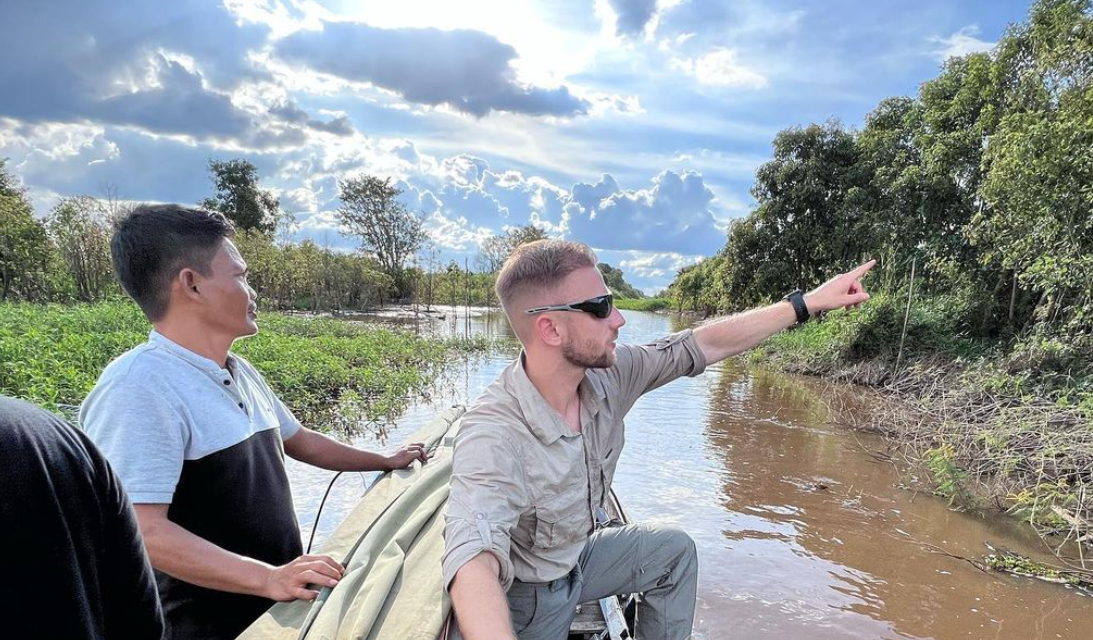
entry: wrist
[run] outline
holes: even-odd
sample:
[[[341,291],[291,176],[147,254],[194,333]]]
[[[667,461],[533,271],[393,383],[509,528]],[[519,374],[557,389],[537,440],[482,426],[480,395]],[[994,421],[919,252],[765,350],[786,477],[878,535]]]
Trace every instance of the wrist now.
[[[819,316],[822,311],[819,306],[819,303],[813,293],[805,293],[802,298],[806,306],[811,318],[815,318]]]
[[[267,563],[252,560],[253,564],[252,570],[247,573],[246,586],[249,592],[255,595],[269,599],[274,599],[272,587],[274,580],[275,573],[277,568]]]
[[[805,300],[805,294],[800,290],[796,290],[783,298],[791,307],[795,315],[796,324],[803,324],[816,314],[814,312]]]

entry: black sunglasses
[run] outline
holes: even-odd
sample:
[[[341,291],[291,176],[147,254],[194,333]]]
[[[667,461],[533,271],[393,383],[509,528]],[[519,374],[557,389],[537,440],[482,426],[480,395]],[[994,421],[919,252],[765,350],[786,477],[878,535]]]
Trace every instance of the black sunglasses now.
[[[579,311],[588,313],[600,319],[605,319],[610,316],[613,308],[613,294],[604,295],[577,302],[566,304],[544,306],[525,310],[525,314],[534,314],[551,311]]]

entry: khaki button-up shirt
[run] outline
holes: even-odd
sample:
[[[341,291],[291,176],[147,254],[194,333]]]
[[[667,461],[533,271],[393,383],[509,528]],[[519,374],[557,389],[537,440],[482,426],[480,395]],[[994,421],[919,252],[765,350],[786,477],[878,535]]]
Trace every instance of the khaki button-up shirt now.
[[[582,432],[575,434],[529,380],[523,365],[523,356],[508,366],[463,416],[455,443],[450,497],[445,516],[445,552],[443,564],[445,583],[449,585],[460,567],[483,551],[492,551],[501,563],[500,583],[506,591],[515,579],[525,582],[548,582],[570,573],[594,528],[597,512],[604,506],[625,439],[623,418],[640,396],[683,375],[696,376],[705,369],[706,359],[689,329],[644,346],[618,345],[615,367],[589,370],[579,386]]]

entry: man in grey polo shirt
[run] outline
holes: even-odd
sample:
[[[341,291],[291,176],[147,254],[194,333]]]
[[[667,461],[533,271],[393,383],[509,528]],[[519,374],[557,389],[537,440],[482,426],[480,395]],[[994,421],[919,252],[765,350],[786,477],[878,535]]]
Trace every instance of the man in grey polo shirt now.
[[[108,365],[81,408],[80,422],[114,467],[132,501],[156,577],[170,639],[234,638],[275,601],[316,598],[316,586],[334,586],[345,569],[325,555],[303,555],[283,454],[330,470],[364,471],[400,468],[427,457],[421,444],[407,446],[389,457],[356,449],[303,427],[249,363],[228,351],[235,339],[257,332],[255,294],[246,282],[247,267],[231,240],[232,226],[221,214],[166,205],[140,207],[119,223],[110,248],[119,280],[154,325],[148,342],[127,352]]]
[[[699,375],[708,365],[752,348],[767,337],[818,312],[858,305],[869,298],[859,282],[874,264],[870,262],[834,278],[807,295],[796,291],[781,303],[720,319],[645,346],[615,345],[624,320],[613,305],[591,249],[579,243],[551,240],[525,244],[513,253],[497,278],[497,294],[525,350],[466,412],[456,440],[446,524],[443,569],[460,630],[466,640],[493,640],[504,638],[564,640],[578,604],[611,595],[644,592],[636,636],[642,640],[688,638],[692,631],[697,583],[697,559],[693,541],[679,528],[636,525],[607,527],[604,507],[624,441],[624,416],[640,396],[683,375]]]

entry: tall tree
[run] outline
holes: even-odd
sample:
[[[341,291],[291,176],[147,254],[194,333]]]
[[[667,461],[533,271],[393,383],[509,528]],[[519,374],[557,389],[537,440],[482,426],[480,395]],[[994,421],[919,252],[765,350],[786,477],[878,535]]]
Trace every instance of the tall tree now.
[[[481,243],[479,252],[475,259],[477,268],[484,273],[495,273],[499,271],[508,257],[516,248],[524,244],[548,238],[546,232],[539,227],[529,224],[513,227],[509,227],[503,235],[491,236]]]
[[[210,160],[207,166],[216,191],[214,197],[203,200],[200,204],[203,208],[220,212],[232,221],[238,229],[244,230],[255,229],[265,233],[271,233],[276,229],[280,215],[279,200],[268,191],[258,187],[258,169],[246,159],[234,159],[226,161]]]
[[[44,225],[33,215],[33,210],[14,176],[6,170],[6,160],[0,160],[0,300],[5,300],[10,296],[16,296],[31,300],[44,300],[47,295],[46,274],[51,255],[51,246]]]
[[[399,294],[405,296],[409,291],[410,283],[403,278],[404,263],[420,248],[426,237],[422,219],[414,213],[409,211],[397,198],[403,191],[392,185],[390,177],[383,179],[368,174],[344,181],[340,186],[340,198],[342,203],[335,215],[344,229],[343,234],[355,236],[360,240],[362,249],[373,254],[384,272],[394,280]]]
[[[599,263],[597,266],[603,276],[605,283],[612,292],[619,297],[636,299],[645,297],[645,294],[625,281],[624,276],[622,271],[606,263]]]
[[[860,162],[853,135],[835,121],[826,124],[783,130],[774,139],[774,158],[758,168],[752,193],[759,205],[755,213],[757,230],[777,241],[776,249],[786,268],[780,289],[808,288],[820,283],[827,273],[851,266],[862,252],[860,233],[862,187],[868,185],[868,172]]]
[[[80,196],[61,200],[54,208],[46,221],[46,227],[65,265],[72,284],[74,297],[80,301],[89,302],[101,299],[115,286],[110,254],[110,240],[112,229],[108,204],[89,197]]]

